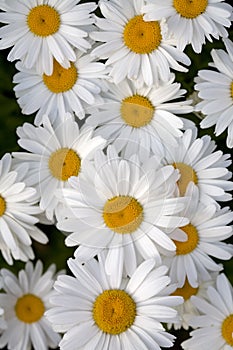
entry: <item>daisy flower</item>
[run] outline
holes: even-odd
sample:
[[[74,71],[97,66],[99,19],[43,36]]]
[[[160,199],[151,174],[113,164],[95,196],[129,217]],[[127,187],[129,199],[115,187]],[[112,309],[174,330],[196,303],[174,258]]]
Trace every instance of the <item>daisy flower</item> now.
[[[31,246],[32,244],[32,238],[38,242],[45,244],[48,240],[46,235],[34,225],[40,221],[34,216],[42,211],[35,204],[35,189],[26,186],[24,182],[18,181],[18,176],[17,172],[12,170],[12,160],[10,154],[5,154],[0,161],[0,249],[4,259],[11,265],[13,264],[13,259],[17,260],[26,261],[35,257]]]
[[[106,155],[101,151],[96,152],[94,158],[95,166],[90,162],[84,163],[83,176],[69,180],[71,187],[60,192],[60,200],[66,203],[70,210],[66,218],[58,218],[58,229],[70,233],[64,242],[68,246],[79,246],[76,250],[75,255],[81,261],[86,261],[105,248],[109,248],[108,251],[106,267],[108,271],[113,271],[112,279],[119,279],[122,271],[125,268],[127,274],[131,276],[138,263],[137,252],[142,259],[155,258],[159,265],[161,261],[159,247],[161,246],[175,252],[176,246],[168,234],[164,232],[166,227],[168,231],[188,223],[187,219],[179,216],[179,212],[185,207],[187,198],[172,198],[178,174],[172,166],[160,166],[156,157],[152,157],[142,163],[137,156],[133,156],[128,160],[118,157],[113,146],[108,146]]]
[[[114,0],[110,1],[102,0],[98,3],[104,18],[96,18],[95,26],[100,30],[90,33],[91,38],[98,42],[104,42],[92,50],[92,55],[103,59],[107,59],[106,65],[111,67],[110,75],[116,85],[127,77],[130,79],[137,80],[137,83],[143,85],[143,83],[149,86],[159,83],[159,81],[168,81],[170,77],[170,68],[180,71],[187,72],[187,69],[177,62],[187,65],[191,64],[190,60],[186,54],[176,48],[174,40],[167,35],[167,25],[162,21],[156,21],[146,22],[143,18],[143,10],[144,0],[140,1],[136,0]]]
[[[199,329],[196,329],[190,333],[191,338],[182,343],[182,348],[186,350],[199,350],[201,346],[203,349],[222,350],[232,350],[233,346],[233,289],[228,280],[224,274],[220,274],[217,278],[215,287],[209,286],[207,290],[207,301],[194,295],[192,298],[192,302],[202,315],[193,317],[190,321],[190,325]]]
[[[233,190],[233,182],[229,181],[232,174],[227,168],[231,163],[230,154],[223,154],[221,150],[216,150],[216,146],[215,142],[211,140],[210,136],[206,135],[200,138],[197,138],[197,128],[193,128],[185,131],[182,137],[177,139],[178,147],[171,147],[166,149],[166,153],[164,159],[164,164],[173,164],[174,167],[180,171],[180,177],[177,186],[177,195],[185,195],[187,186],[191,180],[199,188],[200,194],[200,200],[206,205],[209,203],[216,203],[216,201],[228,201],[232,198],[231,194],[226,192]]]
[[[37,0],[13,0],[11,1],[5,1],[0,7],[4,12],[0,13],[0,22],[7,24],[0,29],[0,49],[8,48],[13,46],[8,55],[8,60],[13,61],[18,59],[22,60],[24,65],[29,69],[35,66],[40,73],[51,75],[53,71],[53,65],[54,59],[63,67],[67,70],[76,59],[74,48],[85,51],[91,47],[90,43],[85,39],[88,35],[85,27],[93,23],[93,18],[91,14],[97,7],[95,3],[91,2],[77,5],[79,0],[66,1],[62,0],[42,0],[38,2]]]
[[[105,143],[104,139],[100,137],[92,137],[94,131],[90,127],[80,130],[78,125],[68,113],[65,119],[56,129],[52,126],[47,116],[44,116],[43,125],[38,127],[26,123],[21,127],[17,128],[17,133],[19,137],[18,144],[28,152],[13,152],[13,156],[17,159],[19,165],[24,164],[28,169],[25,181],[29,186],[33,186],[37,191],[39,198],[39,204],[41,209],[45,212],[48,219],[52,220],[56,210],[59,210],[57,197],[55,195],[56,189],[69,186],[68,181],[69,177],[73,176],[77,177],[82,170],[83,163],[87,158],[91,158],[96,150],[104,147]]]
[[[202,45],[205,44],[205,39],[206,39],[212,42],[212,37],[219,40],[219,37],[227,37],[228,33],[225,27],[230,27],[231,21],[232,6],[226,3],[222,0],[165,0],[161,2],[160,0],[147,0],[147,5],[142,8],[145,14],[143,18],[147,21],[157,21],[166,18],[169,31],[173,34],[177,41],[177,47],[183,51],[188,44],[191,44],[193,49],[196,53],[200,53],[202,49]]]
[[[203,113],[205,117],[200,124],[201,128],[206,128],[215,125],[215,133],[218,137],[223,131],[227,129],[227,139],[226,143],[229,148],[233,148],[233,43],[228,39],[224,40],[227,52],[221,49],[211,51],[211,54],[213,61],[210,65],[215,69],[201,70],[198,72],[198,76],[195,80],[196,83],[194,88],[198,91],[198,96],[202,99],[196,106],[195,110]]]
[[[192,112],[191,101],[177,101],[177,99],[184,98],[185,90],[180,88],[180,83],[174,83],[175,76],[171,74],[171,79],[166,83],[158,87],[147,87],[137,88],[135,83],[126,79],[117,85],[109,83],[109,91],[102,95],[106,99],[103,105],[98,106],[99,112],[93,114],[87,118],[86,122],[97,129],[96,131],[97,135],[101,135],[108,140],[114,145],[117,151],[121,151],[129,143],[133,143],[148,147],[149,152],[151,148],[151,143],[156,142],[169,144],[171,146],[177,145],[176,138],[183,134],[181,130],[184,121],[175,114],[184,114]]]
[[[169,274],[173,282],[178,284],[179,288],[185,285],[185,279],[194,288],[198,287],[199,282],[211,279],[210,272],[216,272],[222,270],[222,265],[217,264],[211,257],[223,260],[228,260],[232,258],[233,254],[233,245],[222,242],[224,240],[232,236],[233,233],[232,226],[226,226],[233,221],[233,213],[226,207],[218,210],[215,204],[204,206],[199,200],[199,192],[197,187],[191,182],[188,186],[186,194],[190,199],[189,203],[182,214],[186,216],[190,220],[189,224],[175,230],[182,230],[187,236],[187,240],[174,240],[176,247],[175,255],[169,257],[167,256],[163,259],[163,263],[169,267]]]
[[[53,293],[55,266],[51,265],[43,275],[43,264],[38,260],[34,268],[32,262],[27,262],[25,268],[20,271],[17,278],[9,269],[2,269],[1,273],[3,280],[3,288],[5,293],[0,293],[0,302],[5,311],[5,319],[7,324],[7,328],[0,337],[0,348],[7,346],[8,349],[21,350],[27,350],[33,348],[36,350],[43,349],[56,348],[60,340],[60,336],[52,330],[53,329],[43,314],[51,307],[49,299]]]
[[[192,302],[191,297],[194,295],[200,298],[207,298],[207,289],[210,285],[214,285],[217,276],[216,273],[211,273],[211,278],[206,281],[202,281],[198,283],[198,287],[192,287],[186,278],[184,285],[180,288],[176,288],[171,294],[171,295],[183,297],[184,301],[182,304],[177,306],[176,309],[180,317],[179,321],[173,324],[168,324],[168,329],[174,328],[176,330],[183,328],[187,330],[189,329],[189,321],[192,317],[200,314],[198,310]]]
[[[55,330],[65,333],[59,345],[62,350],[69,350],[80,349],[84,350],[97,349],[119,350],[123,348],[131,350],[136,349],[146,350],[153,349],[161,349],[161,347],[171,347],[175,337],[166,332],[161,322],[166,322],[172,319],[176,319],[176,312],[173,307],[182,302],[182,297],[164,295],[163,292],[171,280],[166,275],[166,267],[162,266],[155,268],[155,261],[151,259],[147,260],[141,264],[130,278],[122,279],[116,284],[111,283],[104,269],[105,262],[103,257],[99,257],[99,263],[94,258],[83,266],[77,260],[69,259],[67,264],[74,276],[60,275],[54,285],[55,292],[50,302],[55,306],[45,313]]]
[[[80,51],[76,57],[75,62],[71,63],[70,68],[64,68],[56,61],[54,61],[53,71],[51,75],[41,74],[34,69],[29,69],[25,68],[21,61],[17,63],[16,67],[19,71],[13,78],[13,82],[18,85],[14,86],[14,90],[23,114],[30,114],[37,112],[34,124],[38,125],[42,123],[43,114],[51,115],[52,122],[67,112],[74,112],[79,119],[83,119],[87,110],[94,104],[98,102],[98,95],[101,90],[101,79],[105,77],[105,68],[104,63],[96,62],[88,55],[83,55]]]

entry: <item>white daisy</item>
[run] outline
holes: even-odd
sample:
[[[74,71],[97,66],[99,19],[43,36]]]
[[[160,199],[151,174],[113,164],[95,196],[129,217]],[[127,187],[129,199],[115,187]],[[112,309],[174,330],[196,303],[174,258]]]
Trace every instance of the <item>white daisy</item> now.
[[[216,201],[226,201],[231,200],[232,196],[226,191],[231,191],[233,188],[233,182],[229,180],[232,174],[227,168],[231,163],[230,154],[225,154],[221,151],[216,149],[216,143],[207,135],[197,138],[197,128],[193,128],[185,131],[182,137],[177,140],[179,146],[167,148],[164,160],[164,164],[173,164],[175,168],[179,170],[180,174],[180,178],[177,184],[178,195],[184,195],[188,184],[191,181],[195,183],[198,187],[200,192],[200,200],[206,205],[209,203],[216,203]]]
[[[4,319],[4,310],[1,306],[0,309],[0,332],[2,332],[2,330],[6,328],[6,323]],[[2,278],[0,278],[0,289],[2,289],[3,285]]]
[[[0,29],[0,49],[4,49],[13,46],[8,56],[8,60],[13,61],[18,59],[23,60],[23,64],[29,69],[35,66],[40,73],[45,73],[50,76],[53,71],[53,60],[55,59],[63,68],[70,68],[70,61],[73,62],[77,59],[73,48],[85,51],[91,47],[90,43],[84,38],[88,36],[85,26],[89,25],[93,23],[93,18],[91,14],[96,8],[96,4],[92,2],[77,5],[80,0],[39,0],[14,0],[6,1],[2,6],[0,3],[0,9],[4,11],[0,15],[0,22],[8,24]]]
[[[156,84],[160,81],[168,81],[170,77],[170,68],[180,71],[187,72],[187,69],[178,63],[179,62],[188,66],[191,62],[187,55],[176,48],[174,40],[167,36],[167,27],[165,23],[156,21],[146,22],[143,19],[143,10],[144,0],[113,0],[109,1],[105,0],[101,0],[99,3],[100,10],[105,18],[96,18],[96,25],[100,30],[90,33],[91,38],[98,42],[104,42],[92,50],[92,55],[105,59],[107,59],[106,64],[111,67],[110,74],[116,84],[128,77],[130,79],[137,80],[137,83],[141,85],[144,83],[149,86]]]
[[[162,1],[158,0],[147,0],[147,5],[142,8],[145,14],[143,18],[147,21],[157,21],[166,18],[169,30],[177,40],[177,47],[181,50],[185,49],[186,45],[191,44],[193,49],[196,53],[200,53],[206,38],[212,42],[212,37],[219,40],[219,37],[227,37],[228,33],[225,27],[230,27],[231,21],[232,6],[226,3],[222,0],[166,0]]]
[[[81,350],[100,349],[118,350],[123,349],[131,350],[136,349],[145,350],[154,349],[158,350],[162,347],[171,347],[175,336],[167,333],[161,323],[176,318],[176,312],[173,307],[182,302],[182,297],[164,295],[163,291],[168,285],[170,280],[166,275],[166,267],[162,266],[155,268],[155,263],[153,259],[145,261],[139,266],[130,279],[122,279],[116,284],[111,282],[104,269],[105,261],[100,256],[98,263],[94,258],[83,266],[75,260],[69,258],[68,265],[74,276],[60,275],[54,285],[55,293],[50,302],[55,306],[45,313],[55,330],[65,333],[59,345],[62,350],[83,349]]]
[[[7,328],[0,337],[0,348],[7,346],[8,349],[21,350],[27,350],[32,348],[36,350],[45,350],[51,348],[56,348],[60,340],[60,336],[52,330],[51,326],[43,314],[51,307],[49,299],[53,293],[52,289],[55,277],[55,266],[51,265],[43,275],[43,264],[38,260],[34,268],[31,262],[27,262],[26,266],[18,274],[18,279],[9,269],[2,269],[1,274],[3,278],[3,288],[5,292],[0,293],[0,302],[5,311],[5,319],[7,324]]]
[[[86,261],[105,248],[109,248],[108,253],[106,267],[108,271],[113,270],[112,279],[119,279],[123,268],[130,277],[138,264],[137,254],[144,259],[154,257],[159,265],[161,261],[159,249],[160,245],[170,251],[175,251],[176,246],[165,231],[165,227],[168,231],[188,223],[187,219],[177,215],[184,208],[187,198],[172,198],[178,174],[172,166],[160,166],[157,157],[151,157],[142,164],[136,155],[127,160],[118,157],[113,147],[109,145],[106,156],[102,151],[97,151],[94,158],[95,166],[88,162],[84,163],[83,176],[72,178],[68,181],[73,188],[64,190],[60,193],[61,199],[71,209],[66,218],[58,218],[58,228],[70,233],[65,242],[67,246],[78,246],[75,255],[82,261]]]
[[[37,204],[35,206],[35,189],[26,186],[24,182],[18,181],[18,175],[16,171],[12,171],[12,160],[10,154],[5,154],[0,161],[0,249],[3,256],[7,263],[11,265],[13,264],[13,259],[18,260],[26,261],[35,257],[31,246],[32,244],[32,238],[37,241],[44,244],[48,241],[47,236],[34,225],[39,221],[35,215],[41,212]]]
[[[17,84],[14,88],[18,103],[22,109],[22,114],[30,114],[37,112],[34,124],[38,125],[42,123],[43,114],[51,115],[52,123],[58,117],[67,112],[74,112],[79,119],[83,119],[85,114],[92,105],[98,102],[98,95],[101,90],[101,79],[105,77],[105,68],[104,63],[96,62],[88,54],[84,55],[80,52],[78,52],[74,63],[68,69],[64,68],[55,60],[52,75],[40,74],[34,69],[26,69],[21,62],[16,63],[16,67],[19,71],[13,78],[13,82]]]
[[[176,308],[180,317],[179,321],[173,324],[167,324],[169,330],[172,326],[176,330],[183,328],[187,330],[189,329],[189,322],[192,317],[201,314],[192,302],[191,297],[194,295],[200,298],[206,298],[207,294],[207,289],[210,285],[214,285],[217,276],[216,273],[211,273],[211,278],[206,281],[203,281],[198,284],[198,287],[192,287],[186,278],[184,285],[179,288],[177,288],[170,294],[176,296],[182,296],[184,300],[182,304],[177,306]]]
[[[150,152],[152,142],[165,143],[171,146],[177,145],[176,138],[182,135],[183,120],[175,114],[184,114],[192,112],[193,108],[190,105],[192,101],[177,101],[178,99],[183,98],[186,90],[180,88],[180,83],[174,83],[175,75],[171,75],[170,81],[158,87],[147,87],[137,88],[133,81],[125,80],[117,85],[109,83],[109,91],[102,95],[106,99],[103,105],[98,106],[99,112],[95,112],[86,120],[87,124],[97,128],[96,133],[102,136],[114,145],[117,151],[121,151],[124,147],[130,147],[130,143],[138,144],[141,147],[147,147]]]
[[[198,91],[198,95],[202,101],[197,104],[195,109],[202,112],[205,117],[200,124],[201,128],[206,128],[215,125],[215,133],[218,137],[223,131],[227,129],[227,139],[226,143],[229,148],[233,148],[233,43],[228,39],[224,40],[227,52],[221,49],[211,51],[211,55],[214,62],[210,64],[215,70],[201,70],[198,72],[198,76],[195,80],[196,84],[194,88]]]
[[[55,212],[59,210],[57,197],[55,195],[56,189],[69,186],[67,180],[72,176],[78,176],[82,169],[83,162],[88,158],[91,158],[96,150],[104,147],[105,143],[104,139],[100,137],[92,137],[93,131],[90,127],[80,130],[78,124],[74,120],[68,113],[65,119],[56,129],[52,126],[47,116],[44,117],[42,126],[37,127],[27,123],[17,129],[17,133],[20,138],[18,142],[21,147],[28,152],[13,152],[13,155],[17,160],[20,166],[23,163],[28,168],[25,182],[30,186],[36,188],[40,203],[40,208],[45,212],[48,219],[52,220]]]
[[[190,224],[177,229],[185,232],[187,236],[186,240],[174,240],[176,247],[175,255],[163,258],[163,263],[169,267],[169,274],[173,282],[178,283],[178,287],[182,287],[186,279],[192,287],[196,288],[201,281],[205,281],[211,278],[210,273],[222,270],[222,265],[217,264],[211,257],[223,260],[228,260],[232,258],[233,254],[233,245],[222,242],[224,240],[232,236],[233,233],[232,226],[226,226],[233,221],[233,213],[226,207],[218,210],[215,204],[204,206],[199,200],[199,192],[197,187],[191,182],[188,186],[186,194],[190,198],[190,202],[186,207],[182,214],[186,216],[190,220]]]
[[[229,281],[224,274],[220,274],[217,278],[216,283],[216,287],[209,286],[207,293],[208,300],[207,301],[201,298],[195,296],[191,297],[194,305],[202,315],[193,317],[190,321],[190,325],[193,327],[198,328],[190,333],[191,338],[182,343],[182,348],[186,350],[199,350],[201,346],[203,349],[222,350],[233,350],[233,291]]]

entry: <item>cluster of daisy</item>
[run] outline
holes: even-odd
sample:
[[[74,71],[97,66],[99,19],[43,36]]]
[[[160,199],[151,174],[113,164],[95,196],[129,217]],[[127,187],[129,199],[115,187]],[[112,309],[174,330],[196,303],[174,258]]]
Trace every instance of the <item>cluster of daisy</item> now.
[[[156,350],[173,347],[175,339],[172,330],[187,329],[191,337],[181,343],[182,349],[197,350],[203,345],[206,349],[221,350],[233,350],[233,289],[223,270],[223,262],[233,257],[233,245],[229,243],[233,233],[232,225],[233,213],[225,203],[231,201],[233,187],[230,154],[223,153],[209,135],[199,136],[199,129],[214,126],[217,137],[227,130],[226,144],[229,149],[233,148],[233,45],[228,32],[233,16],[233,7],[223,0],[108,0],[93,1],[66,0],[0,0],[0,49],[10,48],[7,60],[16,62],[16,73],[13,78],[15,94],[23,115],[34,115],[34,123],[26,122],[16,130],[20,151],[5,154],[0,161],[0,250],[5,263],[12,265],[16,260],[26,263],[17,276],[7,268],[0,269],[0,347],[15,350],[44,350],[58,347],[63,350]],[[49,245],[47,236],[36,224],[52,225],[64,235],[64,245],[75,248],[74,255],[67,260],[69,272],[61,271],[57,272],[53,264],[43,273],[43,263],[34,255],[32,241]],[[189,45],[195,54],[201,54],[204,45],[218,38],[224,48],[211,50],[212,61],[207,68],[199,70],[194,80],[194,98],[187,96],[187,92],[177,80],[177,72],[188,73],[191,61],[184,48]],[[193,120],[195,113],[202,119],[198,126]],[[36,259],[35,266],[30,260]]]

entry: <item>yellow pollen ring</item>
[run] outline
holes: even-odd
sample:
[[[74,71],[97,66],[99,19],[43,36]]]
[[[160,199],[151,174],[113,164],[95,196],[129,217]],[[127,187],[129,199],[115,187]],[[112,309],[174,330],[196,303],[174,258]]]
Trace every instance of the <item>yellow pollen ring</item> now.
[[[233,83],[232,81],[230,88],[230,93],[232,100],[233,98]]]
[[[132,233],[137,230],[141,223],[143,219],[143,208],[139,202],[135,198],[128,196],[121,196],[121,195],[112,198],[105,203],[103,210],[103,218],[106,225],[112,230],[117,233],[123,234],[127,234]]]
[[[179,170],[180,174],[180,177],[178,181],[177,182],[178,188],[179,186],[179,191],[181,196],[184,196],[188,185],[190,181],[193,181],[196,185],[198,182],[198,178],[196,173],[192,167],[186,164],[181,162],[176,162],[178,163],[173,163],[174,168]]]
[[[225,339],[226,343],[230,345],[231,346],[233,346],[233,314],[230,315],[224,319],[221,329],[223,338]]]
[[[173,0],[173,6],[179,14],[183,17],[188,19],[192,19],[197,17],[203,13],[204,13],[208,4],[208,0]]]
[[[74,64],[70,61],[70,68],[67,69],[63,67],[55,60],[54,59],[53,67],[53,71],[52,75],[49,75],[43,74],[43,81],[46,86],[51,92],[56,93],[60,93],[65,92],[71,89],[75,84],[78,78],[78,74],[77,69]]]
[[[139,128],[149,124],[152,119],[154,115],[155,108],[154,107],[148,98],[137,94],[126,98],[122,101],[120,112],[121,110],[121,116],[125,123],[132,127]]]
[[[59,29],[60,25],[61,22],[59,13],[52,7],[48,5],[40,5],[33,8],[32,8],[27,16],[27,24],[31,32],[37,36],[44,37],[55,34]]]
[[[178,288],[170,295],[177,296],[181,296],[183,297],[185,301],[190,299],[191,296],[197,294],[199,288],[193,288],[189,283],[187,279],[186,278],[184,285],[182,286],[184,287]]]
[[[15,307],[15,311],[17,318],[21,321],[25,323],[33,323],[39,321],[43,315],[45,310],[44,304],[42,300],[38,297],[36,295],[30,294],[25,294],[17,300]]]
[[[6,210],[6,202],[2,196],[0,194],[0,218],[3,214],[4,216],[4,214]]]
[[[101,294],[97,297],[93,305],[93,318],[96,324],[103,332],[114,335],[119,334],[127,330],[134,322],[136,315],[136,305],[133,299],[125,291],[121,290],[114,289],[112,290],[106,290]]]
[[[197,229],[191,224],[189,224],[183,227],[180,227],[180,229],[184,231],[187,235],[187,240],[184,242],[174,240],[174,242],[176,246],[176,255],[185,255],[191,253],[197,246],[199,241],[199,237]]]
[[[74,150],[66,148],[62,148],[58,150],[51,154],[49,161],[49,168],[52,175],[54,177],[62,181],[66,181],[72,176],[77,176],[79,173],[81,165],[81,160],[77,153]]]
[[[159,22],[155,21],[149,21],[147,22],[143,20],[143,15],[137,15],[129,20],[127,24],[125,25],[123,33],[123,39],[125,44],[129,49],[135,53],[140,54],[148,54],[152,52],[158,48],[162,40],[161,30]]]

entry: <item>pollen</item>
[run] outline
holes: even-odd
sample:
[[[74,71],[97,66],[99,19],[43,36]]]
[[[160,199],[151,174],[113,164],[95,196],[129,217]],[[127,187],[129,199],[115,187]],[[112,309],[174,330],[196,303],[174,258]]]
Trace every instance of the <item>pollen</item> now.
[[[54,177],[62,181],[66,181],[72,176],[78,176],[81,166],[81,160],[77,153],[74,150],[66,148],[62,148],[52,153],[49,159],[49,168],[52,175]]]
[[[208,0],[173,0],[173,6],[177,12],[178,13],[183,17],[188,19],[192,19],[197,17],[203,13],[204,13],[208,4]]]
[[[111,290],[106,290],[96,298],[93,307],[93,318],[96,324],[103,332],[114,335],[124,332],[131,327],[134,322],[136,315],[136,305],[134,301],[129,294],[122,290],[115,289]]]
[[[154,107],[148,98],[140,95],[134,95],[126,98],[122,101],[121,108],[121,116],[125,123],[132,127],[139,128],[149,124],[153,117],[155,108]]]
[[[125,25],[123,35],[123,39],[125,44],[129,49],[135,53],[140,54],[148,54],[152,52],[158,48],[161,42],[162,38],[161,29],[158,21],[149,21],[147,22],[143,20],[143,15],[137,15],[129,20],[127,24]]]
[[[25,294],[17,300],[15,307],[15,311],[17,318],[21,321],[25,323],[33,323],[39,321],[43,315],[45,310],[44,304],[42,300],[38,297],[36,295],[30,294]]]
[[[193,288],[189,283],[187,279],[186,279],[184,284],[183,287],[179,288],[178,288],[170,295],[177,296],[181,296],[183,297],[185,301],[190,299],[190,297],[197,294],[199,288]]]
[[[233,100],[233,83],[232,81],[230,88],[230,95]]]
[[[177,184],[179,188],[180,195],[183,196],[185,195],[186,189],[190,181],[194,182],[196,185],[198,182],[198,178],[196,173],[192,167],[186,164],[181,162],[176,162],[178,163],[173,163],[174,168],[179,170],[180,174],[180,177],[178,181],[177,180]]]
[[[222,324],[221,330],[222,332],[222,337],[225,339],[226,343],[232,347],[233,345],[233,313],[226,318],[224,320]]]
[[[48,5],[39,5],[31,9],[27,17],[27,24],[31,32],[37,36],[44,37],[55,34],[59,29],[60,25],[61,22],[59,13],[52,7]]]
[[[6,202],[2,196],[0,194],[0,218],[3,214],[4,216],[4,214],[6,210]]]
[[[189,224],[185,226],[179,228],[185,232],[187,236],[187,240],[183,242],[174,240],[174,242],[176,246],[176,255],[185,255],[191,253],[197,246],[199,241],[199,237],[197,229],[191,224]]]
[[[127,234],[132,233],[137,230],[141,223],[143,219],[143,208],[141,204],[134,198],[129,196],[120,196],[122,195],[111,198],[107,201],[104,206],[103,211],[103,216],[105,224],[112,230],[117,233],[123,234]]]
[[[51,92],[56,93],[60,93],[65,92],[71,89],[75,84],[78,78],[78,74],[77,69],[73,63],[71,61],[70,66],[70,67],[66,69],[67,68],[62,67],[56,60],[54,60],[53,67],[53,71],[52,75],[49,75],[43,74],[43,81],[44,83]]]

